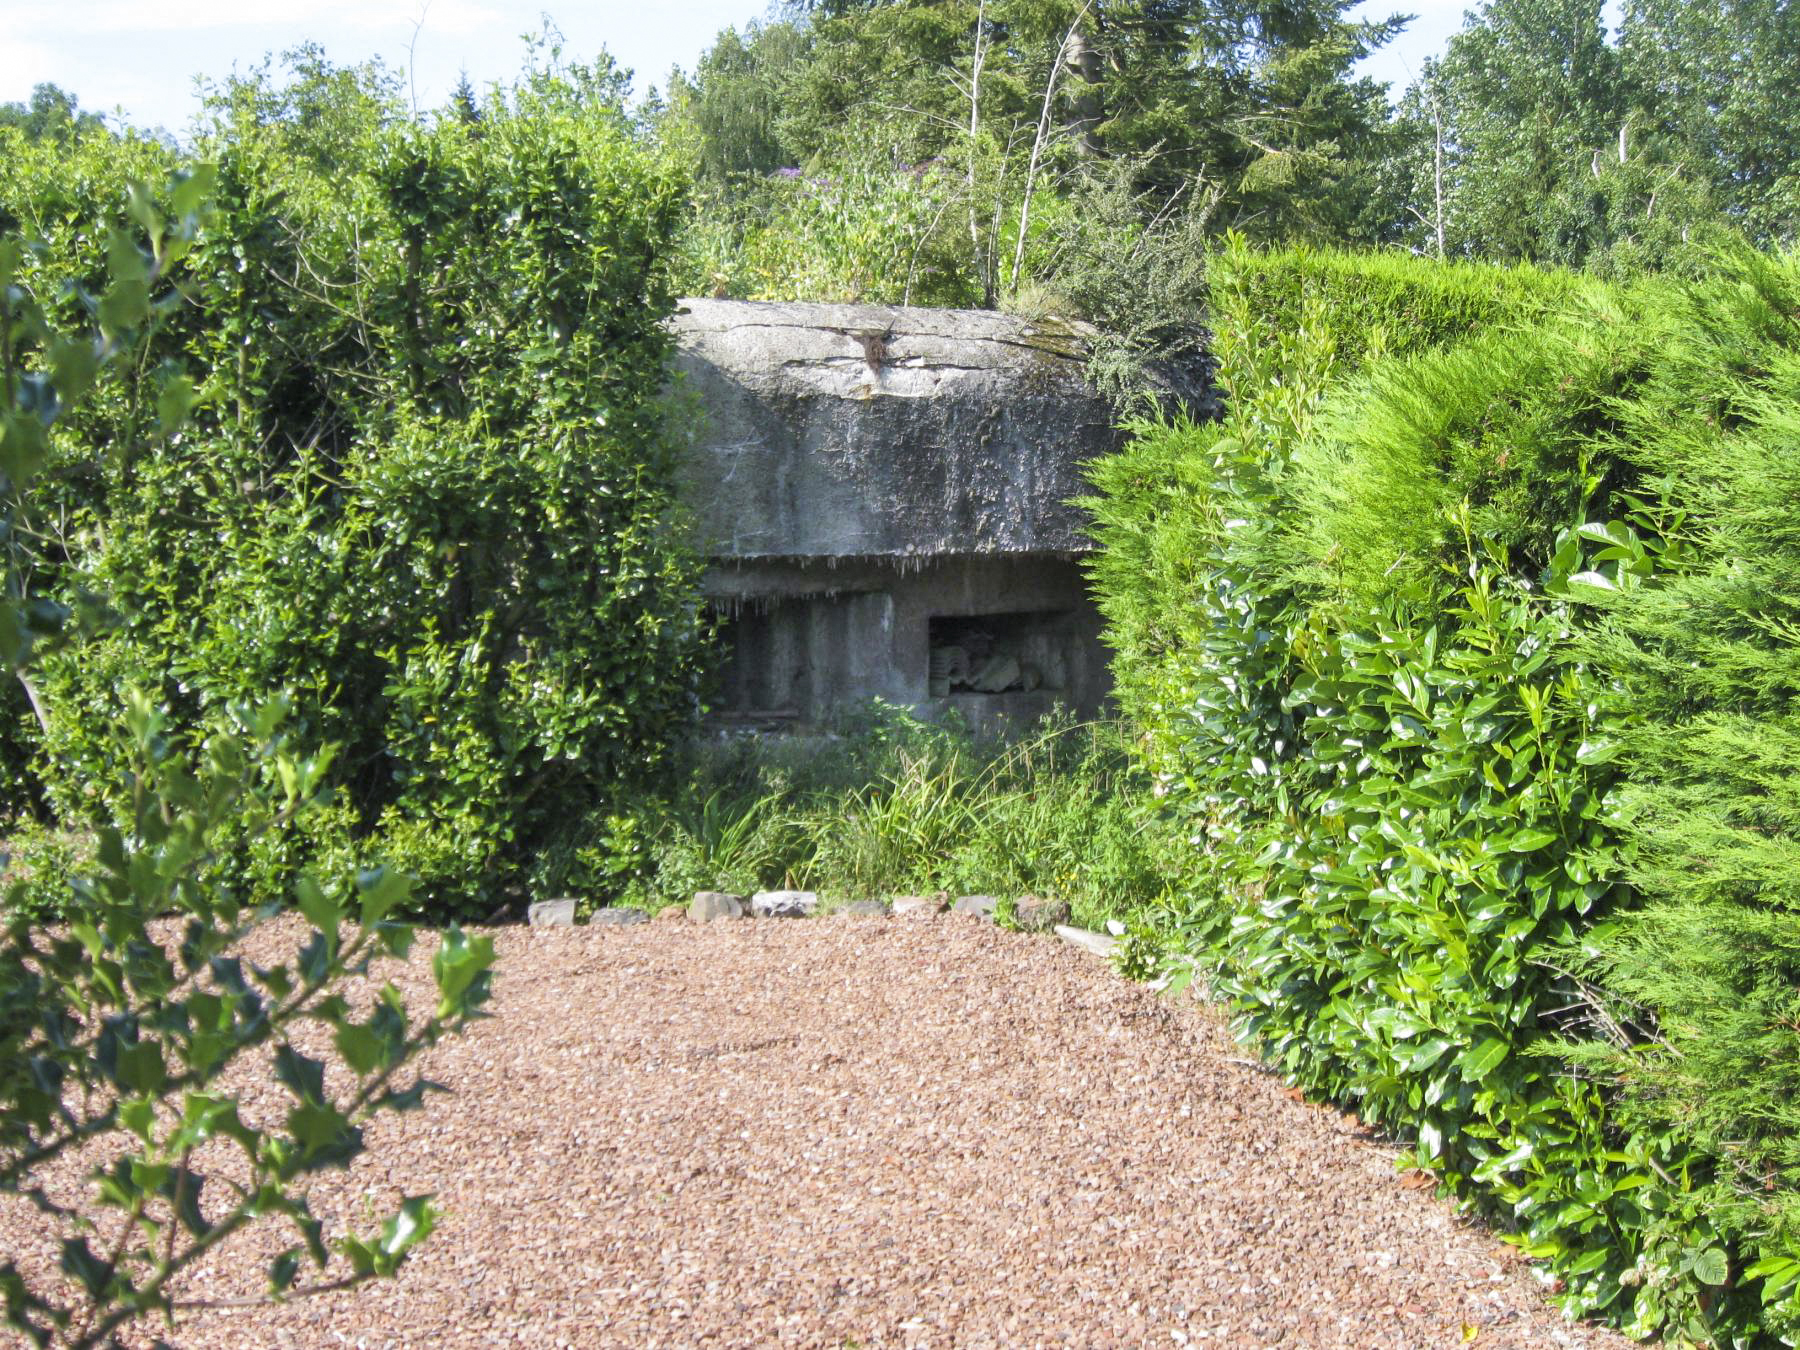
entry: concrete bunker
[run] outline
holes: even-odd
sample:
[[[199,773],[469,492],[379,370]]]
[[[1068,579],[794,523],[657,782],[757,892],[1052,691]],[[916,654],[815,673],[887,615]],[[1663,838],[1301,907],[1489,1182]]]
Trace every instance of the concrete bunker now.
[[[721,621],[725,650],[711,714],[722,725],[805,728],[820,724],[840,709],[877,696],[936,716],[955,710],[974,725],[1028,722],[1059,704],[1084,717],[1102,711],[1111,684],[1098,616],[1084,577],[1085,519],[1070,501],[1086,490],[1080,466],[1117,445],[1110,410],[1084,380],[1086,329],[984,312],[689,300],[674,321],[678,369],[702,416],[683,465],[684,491],[712,560],[704,588]]]

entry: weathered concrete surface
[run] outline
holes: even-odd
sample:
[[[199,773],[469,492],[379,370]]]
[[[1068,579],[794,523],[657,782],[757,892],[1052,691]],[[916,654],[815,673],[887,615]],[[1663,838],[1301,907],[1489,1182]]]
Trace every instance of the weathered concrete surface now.
[[[986,555],[923,559],[902,568],[881,559],[729,561],[712,569],[707,582],[708,594],[726,611],[727,657],[715,706],[725,718],[757,723],[813,724],[827,719],[832,711],[875,696],[935,714],[956,709],[970,724],[992,726],[1000,717],[1025,727],[1058,703],[1084,717],[1098,713],[1111,685],[1106,653],[1100,641],[1101,622],[1078,562],[1065,556]],[[1045,673],[1045,686],[1035,692],[932,698],[929,686],[929,653],[934,622],[988,615],[1033,615],[1038,632],[1020,648]]]
[[[1086,382],[1087,327],[984,312],[688,300],[676,318],[678,397],[692,403],[693,438],[683,462],[683,495],[712,563],[705,591],[724,619],[725,655],[712,705],[716,722],[794,729],[826,723],[834,712],[876,697],[982,726],[1027,726],[1059,704],[1085,716],[1100,711],[1111,685],[1096,612],[1079,561],[1091,547],[1084,514],[1069,502],[1086,491],[1083,465],[1117,447],[1111,410]]]
[[[693,451],[686,457],[685,500],[697,515],[704,549],[716,558],[902,558],[995,553],[1069,554],[1088,548],[1083,515],[1067,502],[1086,490],[1080,465],[1116,447],[1111,411],[1084,379],[1086,327],[983,312],[866,306],[781,304],[691,299],[672,322],[678,341],[676,366],[701,413]]]

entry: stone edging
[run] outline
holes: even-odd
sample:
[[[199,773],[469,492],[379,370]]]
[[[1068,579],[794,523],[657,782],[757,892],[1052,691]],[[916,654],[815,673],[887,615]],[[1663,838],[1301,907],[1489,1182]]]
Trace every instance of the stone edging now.
[[[684,918],[699,923],[756,918],[807,918],[821,914],[821,903],[817,892],[781,890],[758,892],[750,896],[714,891],[697,892],[687,907],[671,906],[657,915],[659,921]],[[901,896],[890,902],[858,899],[831,912],[869,917],[932,917],[947,912],[996,922],[1000,903],[994,896],[969,895],[951,899],[946,892],[931,896]],[[1013,901],[1012,911],[1022,931],[1051,932],[1064,941],[1100,958],[1111,959],[1118,947],[1116,937],[1070,926],[1067,904],[1026,894]],[[534,929],[576,927],[578,902],[571,897],[532,903],[527,920]],[[603,907],[590,912],[587,923],[598,926],[622,926],[650,921],[644,910],[626,907]]]

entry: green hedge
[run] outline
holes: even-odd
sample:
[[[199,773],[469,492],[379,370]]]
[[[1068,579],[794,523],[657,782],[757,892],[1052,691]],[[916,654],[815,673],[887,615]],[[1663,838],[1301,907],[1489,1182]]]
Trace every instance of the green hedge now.
[[[1316,431],[1294,446],[1283,529],[1296,583],[1312,595],[1333,594],[1352,611],[1394,596],[1430,594],[1462,550],[1461,533],[1446,506],[1467,502],[1472,530],[1519,575],[1540,576],[1550,564],[1560,529],[1584,516],[1587,502],[1607,502],[1623,477],[1606,450],[1616,402],[1637,387],[1647,356],[1639,326],[1589,308],[1584,317],[1488,329],[1457,345],[1416,357],[1385,359],[1366,373],[1356,394],[1333,399]]]
[[[1372,253],[1302,246],[1277,250],[1254,249],[1237,236],[1226,236],[1209,265],[1214,302],[1229,303],[1233,319],[1215,332],[1222,360],[1237,346],[1281,346],[1310,323],[1324,321],[1316,335],[1328,344],[1334,378],[1343,378],[1381,358],[1410,355],[1456,344],[1488,330],[1514,327],[1604,293],[1591,281],[1571,273],[1525,267],[1433,263],[1399,253]]]
[[[1642,484],[1634,515],[1666,548],[1653,582],[1603,593],[1583,654],[1617,681],[1631,717],[1621,738],[1625,776],[1617,801],[1631,847],[1629,878],[1642,902],[1629,918],[1590,939],[1588,973],[1624,1010],[1651,1009],[1660,1035],[1626,1052],[1602,1043],[1584,1061],[1594,1073],[1614,1073],[1626,1088],[1617,1115],[1635,1132],[1681,1136],[1715,1163],[1706,1182],[1705,1209],[1758,1260],[1749,1271],[1782,1314],[1769,1325],[1795,1338],[1800,1277],[1800,259],[1745,252],[1681,295],[1659,341],[1656,377],[1621,411],[1620,450]]]
[[[598,887],[603,877],[565,844],[597,834],[607,813],[647,784],[696,708],[697,560],[685,546],[674,510],[672,447],[660,414],[673,302],[667,262],[685,185],[633,137],[622,115],[577,78],[530,73],[471,117],[413,120],[374,77],[303,63],[287,85],[262,77],[225,88],[200,147],[216,176],[208,225],[176,278],[181,307],[67,427],[41,497],[59,517],[36,562],[41,594],[103,597],[113,616],[100,635],[42,663],[39,691],[50,715],[33,764],[62,816],[122,811],[104,785],[123,782],[105,714],[137,686],[170,709],[175,743],[191,745],[222,706],[284,690],[294,699],[293,735],[335,749],[336,802],[304,838],[286,831],[280,848],[344,858],[376,857],[417,875],[438,914],[484,914],[506,899]],[[11,145],[25,167],[4,187],[8,211],[44,241],[30,278],[37,292],[75,314],[94,281],[80,270],[122,212],[153,221],[156,203],[126,191],[156,148],[94,135],[69,148]],[[245,849],[232,863],[257,888],[298,861]],[[162,410],[189,414],[178,434],[153,434]],[[151,446],[129,462],[97,453],[113,443]]]
[[[1638,1334],[1729,1344],[1790,1335],[1798,1305],[1791,1219],[1794,923],[1791,697],[1798,660],[1792,439],[1795,264],[1736,258],[1700,288],[1610,293],[1559,275],[1460,267],[1386,256],[1248,255],[1234,247],[1213,274],[1213,316],[1228,412],[1220,423],[1144,425],[1126,452],[1093,468],[1102,556],[1094,567],[1124,701],[1189,856],[1190,894],[1170,933],[1290,1079],[1407,1138],[1412,1161],[1499,1222],[1556,1274],[1569,1313],[1600,1313]]]

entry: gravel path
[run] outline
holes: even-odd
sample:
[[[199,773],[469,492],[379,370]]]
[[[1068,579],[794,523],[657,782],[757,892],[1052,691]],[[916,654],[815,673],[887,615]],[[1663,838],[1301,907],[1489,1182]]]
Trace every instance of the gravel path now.
[[[328,1230],[404,1193],[436,1191],[447,1218],[397,1282],[274,1308],[189,1313],[168,1339],[179,1347],[340,1346],[1065,1346],[1626,1347],[1627,1340],[1560,1321],[1524,1263],[1393,1171],[1393,1151],[1335,1112],[1295,1101],[1275,1078],[1248,1066],[1207,1009],[1173,1007],[1064,945],[963,919],[834,919],[500,932],[496,1017],[431,1053],[427,1070],[456,1094],[372,1129],[370,1154],[314,1191]],[[256,1252],[239,1249],[193,1277],[188,1295],[218,1297],[257,1289]],[[30,1217],[0,1211],[0,1245],[20,1249]],[[428,943],[397,981],[423,997]]]

